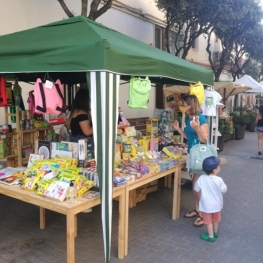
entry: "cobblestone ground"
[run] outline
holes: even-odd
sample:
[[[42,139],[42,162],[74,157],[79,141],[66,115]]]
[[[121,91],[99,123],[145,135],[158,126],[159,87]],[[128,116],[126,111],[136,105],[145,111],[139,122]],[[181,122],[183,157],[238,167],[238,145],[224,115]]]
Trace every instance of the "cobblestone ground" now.
[[[182,186],[181,201],[181,214],[179,219],[174,221],[171,218],[172,196],[172,189],[163,188],[163,180],[159,180],[159,191],[148,194],[146,201],[140,203],[130,210],[129,223],[129,254],[122,260],[117,259],[118,203],[114,201],[113,216],[112,263],[156,263],[245,263],[263,262],[263,228],[262,224],[263,212],[262,191],[263,179],[263,159],[257,157],[257,135],[253,132],[246,132],[245,139],[241,140],[231,140],[225,144],[224,151],[220,153],[220,157],[226,157],[228,161],[221,169],[221,175],[228,186],[228,191],[224,197],[224,207],[222,213],[222,220],[217,241],[213,243],[203,241],[198,237],[205,231],[205,227],[197,228],[192,226],[194,219],[185,219],[183,215],[194,208],[191,192],[191,186],[189,182]],[[39,229],[39,208],[8,197],[0,195],[0,263],[45,263],[49,262],[66,263],[66,225],[65,216],[47,210],[46,230]],[[103,244],[100,214],[100,206],[96,206],[90,214],[81,213],[78,217],[78,235],[76,239],[76,263],[100,263],[104,262]]]

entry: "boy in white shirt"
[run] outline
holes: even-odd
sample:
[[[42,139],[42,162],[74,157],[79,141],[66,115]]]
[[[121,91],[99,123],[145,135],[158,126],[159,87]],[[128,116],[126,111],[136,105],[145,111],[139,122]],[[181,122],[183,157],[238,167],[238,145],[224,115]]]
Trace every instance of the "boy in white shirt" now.
[[[197,192],[201,192],[199,203],[199,209],[202,213],[203,221],[207,228],[207,234],[202,234],[201,239],[211,242],[215,242],[218,235],[218,226],[221,219],[221,214],[220,212],[223,207],[223,198],[222,193],[225,193],[227,191],[227,187],[222,178],[217,176],[221,169],[219,166],[227,161],[223,158],[220,159],[214,156],[210,156],[203,161],[203,170],[208,174],[204,175],[201,175],[195,184],[194,189]]]

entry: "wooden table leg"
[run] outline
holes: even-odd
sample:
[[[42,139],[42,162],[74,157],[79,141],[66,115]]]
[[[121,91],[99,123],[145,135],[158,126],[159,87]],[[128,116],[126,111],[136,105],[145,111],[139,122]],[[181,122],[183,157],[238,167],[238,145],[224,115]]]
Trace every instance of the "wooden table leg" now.
[[[76,215],[73,214],[72,211],[69,210],[67,214],[67,220],[66,218],[67,224],[67,263],[74,263],[75,261],[75,219]]]
[[[126,256],[128,253],[128,235],[129,219],[129,191],[127,186],[125,189],[125,200],[124,198],[125,206],[125,216],[124,214],[125,219],[124,222],[125,220],[124,233],[124,238],[125,248],[124,255]]]
[[[180,185],[179,174],[179,168],[181,167],[177,167],[176,171],[174,173],[174,184],[173,197],[173,201],[172,218],[173,220],[177,219],[179,216],[178,211],[180,208],[178,210],[178,204],[180,207],[180,202],[177,200],[180,199],[179,194]]]
[[[172,176],[172,174],[170,174],[164,177],[165,180],[164,183],[165,188],[166,187],[171,188]]]
[[[126,193],[124,188],[122,191],[122,193],[119,197],[119,218],[118,243],[118,257],[119,259],[123,259],[125,255],[125,222],[126,216],[125,218],[126,209],[125,207],[126,203],[125,201]]]
[[[74,222],[75,220],[74,224],[75,226],[74,231],[74,235],[76,238],[77,234],[77,215],[74,215]]]
[[[178,191],[177,206],[177,218],[179,218],[180,214],[180,207],[181,191],[181,171],[183,167],[182,166],[184,165],[180,165],[178,168]]]
[[[40,229],[45,229],[45,208],[41,207],[40,208]]]

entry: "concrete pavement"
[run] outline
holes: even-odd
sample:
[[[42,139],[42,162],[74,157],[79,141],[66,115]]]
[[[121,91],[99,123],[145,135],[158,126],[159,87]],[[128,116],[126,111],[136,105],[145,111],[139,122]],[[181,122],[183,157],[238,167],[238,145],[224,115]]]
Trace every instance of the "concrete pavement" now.
[[[197,228],[192,225],[195,219],[186,219],[182,216],[193,208],[193,202],[190,182],[182,186],[181,207],[181,217],[175,221],[171,220],[172,190],[163,187],[163,180],[159,180],[159,191],[148,194],[146,201],[140,203],[130,210],[129,223],[129,254],[122,260],[117,259],[118,203],[114,201],[113,218],[112,263],[227,263],[246,263],[263,262],[263,226],[262,222],[263,214],[263,158],[257,159],[251,157],[257,157],[257,134],[253,132],[246,132],[245,138],[241,140],[232,140],[226,143],[220,155],[228,160],[221,170],[221,175],[228,187],[228,191],[224,196],[224,207],[222,213],[222,220],[219,230],[219,237],[215,243],[204,242],[198,237],[205,231],[205,227]],[[49,262],[66,263],[66,221],[64,216],[47,210],[46,230],[39,229],[39,208],[34,206],[0,195],[0,263],[45,263]],[[87,214],[81,213],[78,217],[78,235],[76,239],[76,263],[100,263],[104,262],[103,244],[100,214],[100,206],[94,208],[92,213]]]

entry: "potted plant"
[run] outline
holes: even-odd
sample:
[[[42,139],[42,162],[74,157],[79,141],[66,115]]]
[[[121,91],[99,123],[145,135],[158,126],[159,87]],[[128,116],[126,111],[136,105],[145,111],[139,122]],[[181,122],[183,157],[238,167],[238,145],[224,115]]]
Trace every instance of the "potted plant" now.
[[[248,110],[247,112],[247,116],[248,115],[250,120],[247,126],[247,130],[251,131],[249,132],[254,132],[255,130],[256,122],[255,122],[257,114],[258,113],[254,110]]]
[[[218,128],[218,130],[222,136],[219,136],[218,139],[217,147],[219,148],[219,151],[223,151],[224,143],[224,142],[229,140],[232,139],[234,130],[233,127],[232,117],[231,116],[227,116],[223,118],[221,118],[219,119]]]
[[[233,109],[235,110],[231,113],[233,120],[233,122],[235,130],[235,138],[236,140],[243,139],[245,135],[246,125],[250,122],[250,118],[248,114],[247,115],[247,110],[248,110],[247,106],[241,107],[243,106]]]

